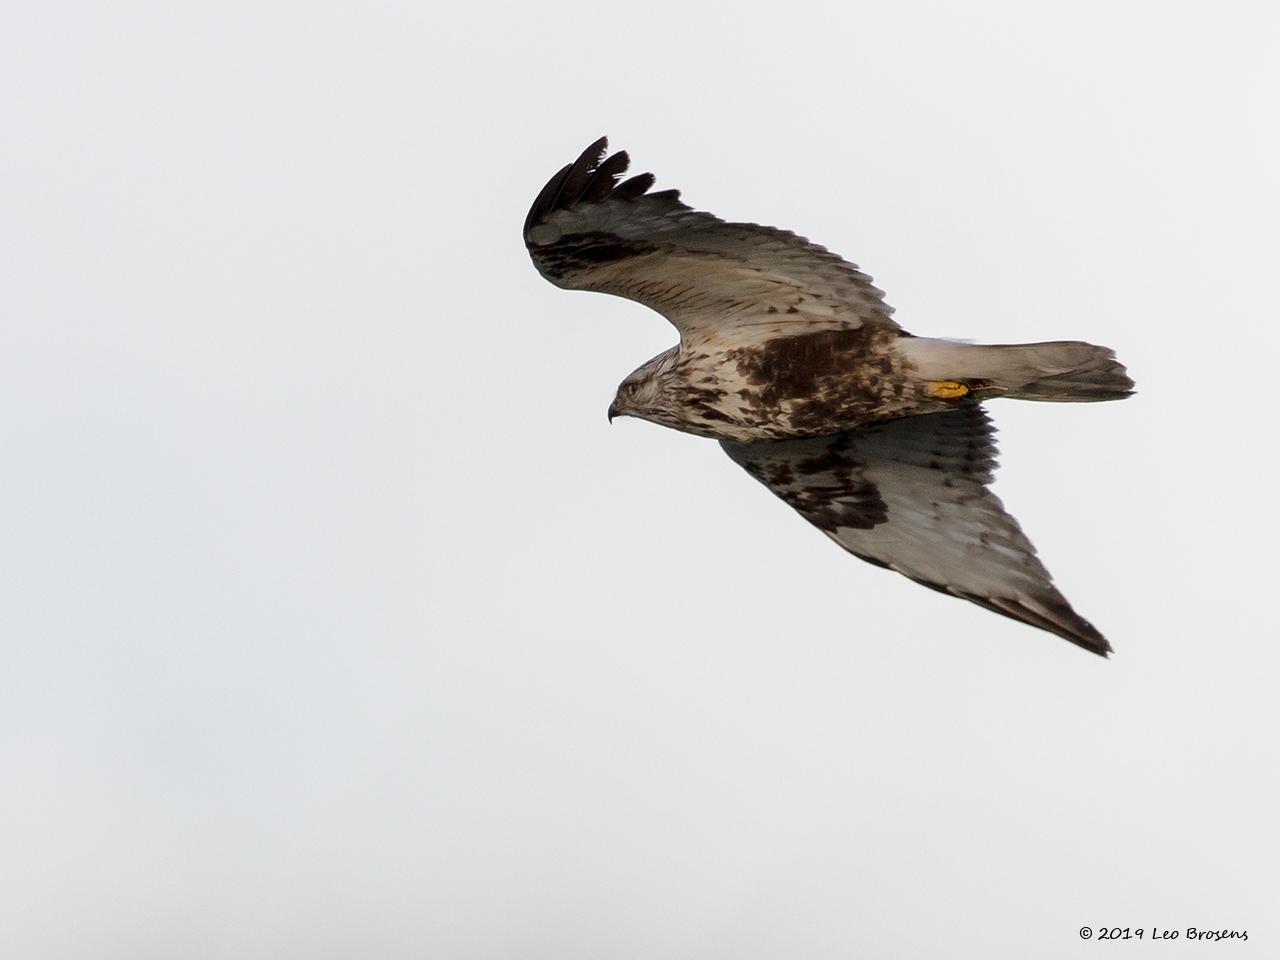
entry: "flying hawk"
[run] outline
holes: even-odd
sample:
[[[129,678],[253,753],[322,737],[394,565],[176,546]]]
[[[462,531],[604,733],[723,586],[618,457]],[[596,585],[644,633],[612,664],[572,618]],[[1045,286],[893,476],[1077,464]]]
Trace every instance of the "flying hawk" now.
[[[791,232],[749,223],[727,222],[683,204],[676,189],[652,192],[654,177],[647,173],[621,180],[629,162],[625,151],[608,156],[603,137],[551,178],[535,200],[524,224],[523,237],[536,269],[556,286],[613,294],[647,305],[667,318],[680,333],[680,343],[642,365],[622,382],[607,415],[636,417],[718,441],[731,458],[848,552],[928,586],[1055,634],[1105,657],[1111,647],[1097,629],[1077,614],[1058,590],[1017,523],[988,489],[995,466],[994,429],[980,402],[997,397],[1047,401],[1101,401],[1128,397],[1134,385],[1110,349],[1076,341],[1007,345],[975,345],[910,335],[895,323],[881,293],[857,266]]]

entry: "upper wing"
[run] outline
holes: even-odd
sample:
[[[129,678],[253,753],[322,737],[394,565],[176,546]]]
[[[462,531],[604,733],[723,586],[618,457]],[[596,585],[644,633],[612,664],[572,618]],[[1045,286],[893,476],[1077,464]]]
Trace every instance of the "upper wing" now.
[[[849,552],[865,560],[894,570],[920,583],[1045,630],[1104,656],[1112,649],[1101,634],[1075,612],[1057,589],[1015,520],[1005,512],[999,499],[987,489],[995,466],[994,430],[985,412],[977,406],[897,420],[867,430],[817,438],[748,444],[721,442],[728,455]]]
[[[592,290],[629,298],[655,309],[674,324],[686,340],[755,325],[775,325],[780,321],[798,321],[810,327],[855,327],[868,323],[898,329],[880,292],[856,266],[790,232],[748,223],[729,223],[681,203],[676,189],[650,193],[655,178],[648,172],[618,183],[629,162],[625,151],[605,158],[607,140],[602,137],[550,180],[534,202],[524,225],[524,241],[539,272],[553,283],[564,288]]]

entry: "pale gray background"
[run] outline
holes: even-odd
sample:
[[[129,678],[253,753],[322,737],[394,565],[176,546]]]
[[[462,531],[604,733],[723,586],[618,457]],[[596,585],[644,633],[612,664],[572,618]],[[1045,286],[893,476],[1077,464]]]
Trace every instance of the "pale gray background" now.
[[[419,3],[53,4],[6,2],[0,20],[0,747],[0,956],[19,958],[500,958],[1277,956],[1277,847],[1276,398],[1280,398],[1277,19],[1271,3],[466,5],[448,12]],[[908,330],[987,341],[1085,338],[1117,347],[1142,393],[1120,405],[995,405],[1006,464],[997,487],[1073,600],[1116,644],[1111,662],[848,558],[704,441],[604,414],[618,380],[675,339],[665,321],[634,304],[551,288],[529,266],[518,233],[529,202],[548,176],[602,132],[692,202],[726,216],[795,227],[872,272]],[[1248,928],[1248,944],[1082,944],[1083,925]]]

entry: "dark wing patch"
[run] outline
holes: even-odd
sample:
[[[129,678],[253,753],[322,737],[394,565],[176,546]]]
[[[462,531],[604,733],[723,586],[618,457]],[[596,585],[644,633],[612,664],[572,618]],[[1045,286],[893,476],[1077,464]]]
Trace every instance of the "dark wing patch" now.
[[[886,506],[873,483],[865,477],[865,466],[855,455],[852,434],[845,433],[821,439],[820,444],[809,440],[782,441],[749,445],[753,455],[747,459],[734,458],[753,476],[812,523],[825,530],[843,528],[863,530],[870,529],[887,520]]]
[[[988,487],[996,464],[993,426],[982,408],[975,406],[934,414],[905,418],[862,431],[812,439],[746,444],[721,441],[728,455],[848,551],[865,560],[893,570],[935,590],[970,601],[1002,615],[1028,623],[1104,656],[1112,649],[1103,636],[1074,610],[1053,584],[1029,540]]]
[[[524,241],[536,267],[549,281],[566,288],[600,291],[642,302],[666,316],[686,337],[763,324],[802,323],[821,328],[848,328],[871,324],[898,331],[880,292],[856,266],[788,231],[747,223],[729,223],[681,203],[679,190],[652,191],[654,176],[644,173],[619,183],[629,164],[625,151],[606,157],[607,141],[602,137],[549,180],[534,202],[524,223]]]

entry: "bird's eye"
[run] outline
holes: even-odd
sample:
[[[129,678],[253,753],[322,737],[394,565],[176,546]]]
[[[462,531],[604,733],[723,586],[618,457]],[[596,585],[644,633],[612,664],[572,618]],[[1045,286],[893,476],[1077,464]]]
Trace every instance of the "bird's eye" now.
[[[634,397],[638,391],[638,384],[633,382],[624,385],[624,393],[629,397]]]

